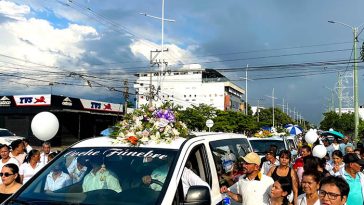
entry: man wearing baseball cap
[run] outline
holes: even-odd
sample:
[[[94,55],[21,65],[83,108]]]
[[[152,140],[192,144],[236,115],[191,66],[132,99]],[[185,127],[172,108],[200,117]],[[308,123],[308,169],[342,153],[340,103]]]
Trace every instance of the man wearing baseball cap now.
[[[349,153],[344,156],[345,167],[342,168],[339,173],[346,180],[349,185],[350,189],[346,204],[348,205],[352,205],[363,204],[364,198],[364,174],[360,172],[362,171],[361,170],[364,166],[364,161],[363,159],[359,159],[357,155],[354,153]]]
[[[237,186],[236,193],[232,192],[225,186],[221,186],[221,193],[227,193],[231,199],[240,202],[244,205],[255,205],[259,204],[264,205],[269,205],[269,195],[271,186],[274,182],[272,178],[261,173],[260,168],[261,160],[258,154],[252,152],[241,158],[243,161],[243,171],[244,175],[240,176],[238,183],[237,181]]]

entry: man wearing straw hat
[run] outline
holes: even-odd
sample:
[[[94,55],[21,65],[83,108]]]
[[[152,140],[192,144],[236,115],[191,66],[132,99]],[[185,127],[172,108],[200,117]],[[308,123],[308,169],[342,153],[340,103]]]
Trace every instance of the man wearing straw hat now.
[[[225,186],[221,186],[221,193],[227,193],[230,198],[238,202],[242,202],[243,205],[255,205],[259,204],[264,205],[269,205],[269,195],[271,186],[274,182],[271,177],[267,176],[260,172],[260,168],[261,160],[258,154],[251,152],[244,157],[240,157],[243,159],[243,169],[244,175],[240,176],[239,180],[236,184],[236,187],[231,187],[231,190]],[[236,189],[235,194],[232,190]]]

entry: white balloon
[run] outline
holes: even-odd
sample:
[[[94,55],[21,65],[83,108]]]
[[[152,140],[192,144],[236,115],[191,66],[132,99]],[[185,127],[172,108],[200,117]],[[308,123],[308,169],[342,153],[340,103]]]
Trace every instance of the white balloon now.
[[[327,153],[327,150],[325,146],[323,145],[316,145],[313,149],[313,156],[315,156],[321,159],[325,157]]]
[[[49,112],[41,112],[34,116],[34,117],[31,123],[31,128],[33,133],[39,140],[46,141],[51,139],[57,134],[59,127],[59,122],[56,116],[53,114]]]
[[[310,144],[312,144],[317,141],[318,137],[317,133],[313,130],[309,130],[306,134],[305,137],[305,141]]]

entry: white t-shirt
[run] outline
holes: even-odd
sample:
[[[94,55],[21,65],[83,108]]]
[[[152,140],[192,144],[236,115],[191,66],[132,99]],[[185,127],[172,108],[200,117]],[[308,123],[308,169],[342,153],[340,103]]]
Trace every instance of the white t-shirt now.
[[[307,200],[305,192],[304,194],[299,195],[297,201],[297,205],[307,205]],[[320,201],[319,199],[312,205],[320,205]]]
[[[33,148],[28,144],[26,147],[26,152],[29,153]]]
[[[0,168],[1,170],[3,166],[10,163],[16,164],[19,168],[19,164],[18,160],[12,157],[10,157],[10,159],[6,162],[4,164],[2,159],[0,159]]]
[[[274,182],[272,178],[263,174],[261,174],[260,180],[249,180],[249,179],[245,177],[245,175],[240,176],[239,180],[237,183],[238,186],[237,189],[238,194],[242,196],[242,204],[245,205],[268,205],[269,203],[269,196],[271,188],[271,187]]]
[[[188,190],[190,187],[191,186],[195,186],[199,185],[209,187],[210,189],[210,186],[191,170],[185,167],[183,171],[183,173],[181,178],[184,195],[186,197]]]
[[[20,165],[19,170],[19,175],[22,176],[23,176],[23,184],[24,184],[40,170],[43,166],[39,163],[37,163],[35,168],[33,169],[29,163],[24,163]]]
[[[15,158],[18,162],[19,165],[23,164],[24,161],[26,156],[26,153],[19,154],[18,156],[14,156],[10,151],[9,156]]]
[[[279,164],[279,160],[276,159],[273,165],[269,160],[264,162],[263,163],[261,171],[263,174],[267,175],[271,167],[275,166],[279,166],[280,162]]]
[[[43,166],[47,164],[48,162],[48,156],[51,152],[49,154],[45,154],[43,151],[40,155],[40,164]]]
[[[54,191],[70,185],[71,185],[72,182],[70,176],[67,174],[63,172],[62,172],[60,176],[54,180],[52,176],[53,172],[50,172],[47,176],[46,182],[44,190]]]

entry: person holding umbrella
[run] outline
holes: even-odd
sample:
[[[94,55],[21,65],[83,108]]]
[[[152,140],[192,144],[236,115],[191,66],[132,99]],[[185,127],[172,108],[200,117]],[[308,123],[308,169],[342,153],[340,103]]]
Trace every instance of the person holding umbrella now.
[[[322,136],[328,136],[334,137],[334,139],[333,143],[329,146],[327,147],[327,151],[329,155],[331,160],[332,160],[332,153],[336,150],[340,150],[339,138],[341,138],[342,139],[346,137],[341,133],[332,129],[329,129],[331,130],[322,133]],[[343,151],[342,153],[344,153]]]

